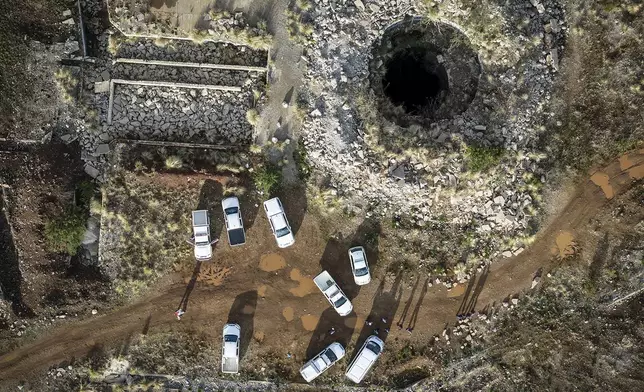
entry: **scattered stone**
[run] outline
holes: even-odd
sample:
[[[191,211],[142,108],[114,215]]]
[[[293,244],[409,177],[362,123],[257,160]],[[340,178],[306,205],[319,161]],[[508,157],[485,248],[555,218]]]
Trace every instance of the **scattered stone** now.
[[[103,81],[99,82],[95,82],[94,85],[94,92],[97,93],[104,93],[109,92],[110,88],[110,82],[108,81]]]
[[[109,153],[110,149],[109,145],[107,144],[99,144],[95,152],[95,155],[103,155]]]
[[[99,176],[100,175],[100,171],[96,168],[93,166],[89,164],[86,164],[85,169],[85,171],[90,177],[95,178]]]
[[[511,300],[513,305],[517,305],[519,301],[517,298],[514,298]]]
[[[72,15],[72,11],[68,9],[66,10],[64,10],[62,14],[63,17],[70,17]]]
[[[101,77],[103,81],[109,81],[111,78],[110,74],[107,70],[103,70],[105,71],[101,72]]]
[[[68,25],[75,25],[75,22],[73,18],[70,18],[65,20],[61,23]]]
[[[361,11],[365,11],[365,7],[364,3],[360,0],[354,0],[354,3],[357,9]]]

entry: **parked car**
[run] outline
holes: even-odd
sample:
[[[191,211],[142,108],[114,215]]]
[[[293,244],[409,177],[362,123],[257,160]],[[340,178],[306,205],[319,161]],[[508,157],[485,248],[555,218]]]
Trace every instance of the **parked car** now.
[[[212,256],[212,245],[210,235],[210,222],[207,210],[197,210],[192,212],[193,240],[194,238],[194,255],[197,260],[209,260]]]
[[[224,213],[225,222],[230,246],[237,246],[245,244],[245,234],[242,217],[240,210],[240,204],[237,197],[228,197],[221,202]]]
[[[221,362],[222,366],[222,372],[234,374],[239,372],[239,352],[241,333],[241,327],[237,324],[226,324],[223,329],[223,335],[222,358]]]
[[[381,354],[384,347],[384,342],[375,335],[371,335],[367,339],[358,353],[352,361],[347,369],[346,376],[355,383],[360,383]]]
[[[280,199],[276,197],[266,201],[263,204],[273,233],[280,248],[285,248],[292,245],[295,241],[292,231],[287,219]]]
[[[351,264],[352,273],[354,278],[355,283],[358,285],[365,285],[369,283],[371,279],[370,273],[365,250],[362,246],[358,246],[350,248],[348,252]]]
[[[326,348],[312,359],[307,362],[300,370],[301,375],[308,383],[327,370],[338,361],[343,358],[345,354],[345,350],[340,343],[336,342],[332,343]]]
[[[351,313],[353,307],[350,301],[327,271],[325,270],[314,278],[314,282],[340,316],[345,316]]]

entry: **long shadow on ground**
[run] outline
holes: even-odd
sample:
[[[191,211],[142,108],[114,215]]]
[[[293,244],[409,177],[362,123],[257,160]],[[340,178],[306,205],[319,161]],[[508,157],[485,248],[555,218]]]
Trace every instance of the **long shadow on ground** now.
[[[257,291],[253,290],[254,291],[248,291],[238,295],[235,299],[228,315],[227,323],[237,323],[241,328],[240,358],[244,357],[248,349],[250,342],[253,337],[254,327],[254,318],[257,305],[258,295]]]
[[[388,331],[391,327],[393,322],[393,318],[399,306],[402,296],[402,273],[398,273],[395,277],[391,287],[385,291],[387,276],[382,279],[374,296],[372,307],[366,323],[362,329],[351,358],[354,358],[369,335],[378,335],[385,343],[389,335]]]
[[[350,320],[356,317],[354,313],[349,316],[344,317],[340,316],[333,308],[329,307],[322,314],[315,330],[312,336],[306,351],[306,360],[310,359],[329,345],[334,342],[338,342],[346,348],[350,341],[355,328],[355,322],[351,323]]]
[[[223,195],[223,186],[218,182],[213,180],[207,179],[202,186],[200,193],[198,205],[196,206],[196,210],[208,210],[210,220],[211,238],[213,239],[219,239],[224,228],[225,222],[224,224],[223,212],[221,208],[221,202]]]
[[[24,303],[21,290],[22,280],[18,257],[15,247],[10,227],[4,209],[4,201],[0,196],[0,293],[3,298],[10,301],[12,310],[14,314],[20,317],[31,317],[35,315],[31,308]]]
[[[350,299],[356,298],[360,290],[360,286],[356,285],[353,276],[348,251],[351,247],[358,246],[364,246],[372,277],[379,261],[379,255],[378,244],[381,231],[381,227],[378,221],[364,220],[353,235],[347,238],[333,238],[328,241],[320,262],[321,270],[328,271],[341,288]]]

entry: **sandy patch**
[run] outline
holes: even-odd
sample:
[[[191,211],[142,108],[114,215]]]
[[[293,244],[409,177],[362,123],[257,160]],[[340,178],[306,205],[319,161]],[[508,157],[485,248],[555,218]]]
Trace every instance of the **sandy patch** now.
[[[644,164],[640,164],[640,165],[633,167],[628,170],[628,175],[634,180],[639,180],[643,178],[644,178]]]
[[[303,297],[315,291],[315,284],[313,280],[309,277],[302,275],[299,269],[295,268],[291,271],[290,276],[291,280],[297,281],[299,284],[299,286],[295,288],[291,288],[289,291],[294,295],[298,297]]]
[[[265,333],[262,331],[258,331],[254,333],[254,336],[253,336],[256,341],[261,343],[264,339],[265,337]]]
[[[312,315],[309,314],[305,315],[300,317],[300,318],[302,322],[303,328],[308,331],[314,331],[319,321],[319,317]]]
[[[364,325],[365,321],[364,319],[358,316],[352,316],[345,318],[344,323],[345,326],[349,328],[353,328],[360,327],[360,328]]]
[[[211,285],[216,286],[220,286],[223,282],[225,277],[230,273],[231,269],[230,267],[218,267],[211,263],[206,264],[202,264],[197,279],[198,282],[202,282]],[[187,284],[190,280],[190,276],[184,279]]]
[[[574,239],[572,233],[564,231],[557,235],[556,241],[556,246],[553,250],[553,253],[558,255],[559,258],[562,259],[573,254],[574,254],[574,248],[575,244],[573,240]]]
[[[266,285],[261,285],[257,290],[258,295],[263,298],[266,295],[267,287]]]
[[[294,311],[292,307],[287,307],[283,309],[282,314],[285,319],[289,322],[293,320],[294,318]]]
[[[285,259],[279,254],[272,253],[261,256],[259,265],[260,269],[267,272],[271,272],[279,270],[285,267],[286,263]]]
[[[590,177],[591,181],[602,189],[607,199],[612,199],[614,196],[614,192],[613,188],[610,183],[610,179],[608,175],[601,172],[597,172]]]
[[[447,297],[449,298],[453,298],[462,296],[464,293],[466,288],[464,284],[460,284],[447,291]]]

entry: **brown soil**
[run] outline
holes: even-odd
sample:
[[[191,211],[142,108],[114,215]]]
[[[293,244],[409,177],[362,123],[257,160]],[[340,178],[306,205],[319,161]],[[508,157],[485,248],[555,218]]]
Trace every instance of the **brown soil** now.
[[[497,261],[472,280],[462,295],[455,296],[461,289],[448,290],[441,285],[428,288],[425,279],[417,279],[414,289],[400,276],[375,277],[371,284],[358,288],[347,287],[356,313],[346,318],[339,317],[322,296],[315,293],[301,297],[292,293],[294,270],[285,269],[286,261],[281,261],[268,272],[258,268],[268,251],[277,252],[265,215],[260,212],[247,231],[248,242],[241,248],[218,246],[211,265],[230,269],[220,286],[197,284],[190,298],[190,306],[180,323],[172,315],[185,290],[184,275],[169,276],[169,285],[159,285],[147,298],[104,315],[53,330],[38,340],[0,356],[0,380],[25,379],[29,374],[55,364],[85,355],[95,346],[113,347],[128,343],[125,337],[138,336],[145,328],[148,334],[178,331],[202,332],[213,336],[213,342],[219,341],[220,325],[231,319],[239,320],[243,330],[254,329],[261,327],[262,345],[250,341],[249,354],[242,361],[242,371],[253,367],[251,357],[269,353],[286,358],[286,353],[292,353],[292,365],[295,370],[307,359],[333,340],[358,347],[375,328],[379,328],[381,338],[388,339],[384,356],[396,355],[396,349],[408,343],[425,344],[434,334],[440,334],[447,324],[454,323],[458,312],[467,303],[469,308],[479,310],[529,288],[535,275],[541,271],[546,272],[561,261],[550,252],[554,247],[568,249],[573,238],[576,247],[591,256],[596,243],[593,219],[607,203],[614,203],[632,184],[644,164],[644,151],[631,152],[626,159],[615,160],[600,171],[608,176],[614,195],[612,199],[597,185],[589,179],[581,183],[566,206],[538,235],[533,245],[517,256]],[[304,276],[312,276],[320,270],[318,263],[324,253],[345,255],[346,249],[328,249],[332,245],[320,232],[319,222],[311,215],[302,215],[297,225],[295,246],[279,251],[283,258]],[[282,196],[285,205],[294,211],[306,211],[302,196],[291,193]],[[288,322],[291,312],[288,307],[292,308],[292,315],[300,318],[301,323]],[[257,300],[257,287],[261,288],[263,299]],[[412,335],[401,328],[410,326],[414,328]],[[330,274],[339,276],[344,272],[331,269]],[[340,366],[329,373],[341,372]],[[329,334],[332,326],[336,333]],[[388,335],[384,330],[391,327]]]

